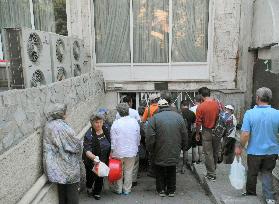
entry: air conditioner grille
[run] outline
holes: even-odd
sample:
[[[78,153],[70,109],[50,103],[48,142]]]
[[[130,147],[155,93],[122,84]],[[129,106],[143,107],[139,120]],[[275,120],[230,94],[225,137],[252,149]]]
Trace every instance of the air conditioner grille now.
[[[79,64],[74,64],[74,76],[77,77],[75,76],[80,76],[81,74],[81,68]]]
[[[35,63],[37,62],[40,56],[40,55],[42,48],[42,43],[40,38],[38,34],[34,33],[31,33],[29,36],[27,46],[27,50],[30,61],[34,62]]]
[[[63,67],[59,67],[58,69],[57,67],[57,76],[56,77],[57,81],[61,81],[65,79],[66,77],[66,72],[64,68]]]
[[[62,39],[58,39],[56,42],[56,57],[59,62],[62,63],[64,59],[65,49],[65,45],[63,40]]]
[[[80,58],[80,46],[78,41],[74,41],[73,46],[73,55],[75,60],[78,61]]]
[[[31,81],[31,86],[34,87],[41,86],[39,85],[45,84],[45,78],[43,72],[41,70],[37,70],[33,73]]]

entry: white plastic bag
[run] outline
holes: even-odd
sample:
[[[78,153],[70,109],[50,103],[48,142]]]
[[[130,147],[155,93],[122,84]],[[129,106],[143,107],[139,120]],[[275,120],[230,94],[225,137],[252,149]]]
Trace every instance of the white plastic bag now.
[[[92,170],[94,173],[100,177],[104,177],[108,176],[110,169],[106,164],[100,161],[100,162],[95,164]]]
[[[231,164],[231,168],[229,177],[231,184],[235,189],[239,190],[243,188],[246,182],[246,172],[245,168],[242,164],[241,161],[241,157],[240,157],[238,162],[236,157],[235,156],[233,163]]]

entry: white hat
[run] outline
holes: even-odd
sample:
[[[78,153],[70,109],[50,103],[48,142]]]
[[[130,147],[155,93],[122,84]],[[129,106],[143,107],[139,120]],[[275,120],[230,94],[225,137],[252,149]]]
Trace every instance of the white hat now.
[[[168,102],[164,99],[160,99],[158,102],[158,106],[169,106]]]
[[[151,101],[156,99],[157,98],[159,97],[154,93],[155,94],[150,94],[149,96],[149,100],[151,100]]]
[[[231,105],[227,105],[224,107],[230,110],[234,110],[234,107]]]

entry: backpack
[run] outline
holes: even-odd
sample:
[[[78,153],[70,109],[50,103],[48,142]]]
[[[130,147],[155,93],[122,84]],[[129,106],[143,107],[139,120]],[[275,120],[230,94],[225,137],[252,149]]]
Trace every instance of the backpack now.
[[[232,122],[233,122],[233,117],[229,113],[225,112],[221,104],[218,99],[219,113],[214,129],[212,130],[213,136],[219,137],[220,138],[224,137],[224,136],[226,132],[228,127],[230,127]]]

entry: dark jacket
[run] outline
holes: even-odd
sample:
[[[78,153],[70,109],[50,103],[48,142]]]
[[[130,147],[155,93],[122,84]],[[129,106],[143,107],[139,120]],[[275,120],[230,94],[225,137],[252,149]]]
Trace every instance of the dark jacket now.
[[[183,118],[187,124],[188,132],[188,133],[192,131],[192,127],[195,122],[196,118],[195,113],[192,111],[188,109],[182,109],[181,112]]]
[[[154,157],[154,164],[161,166],[172,166],[176,165],[179,161],[180,153],[181,149],[187,148],[188,139],[187,134],[187,129],[183,119],[181,115],[176,112],[172,111],[169,107],[165,108],[161,108],[157,114],[156,114],[148,121],[146,135],[146,145],[147,149]]]
[[[93,166],[93,161],[89,159],[86,155],[86,151],[90,151],[95,155],[100,157],[101,153],[100,143],[97,137],[95,130],[92,128],[90,128],[86,133],[84,138],[83,149],[83,154],[82,158],[85,165],[90,167]],[[110,142],[110,133],[106,127],[104,126],[103,125],[103,130],[104,134],[109,142]],[[107,155],[107,161],[109,156],[110,155]],[[102,161],[106,163],[108,162],[106,161]]]

